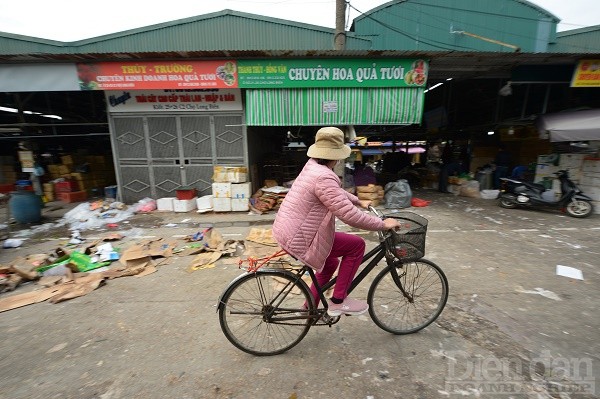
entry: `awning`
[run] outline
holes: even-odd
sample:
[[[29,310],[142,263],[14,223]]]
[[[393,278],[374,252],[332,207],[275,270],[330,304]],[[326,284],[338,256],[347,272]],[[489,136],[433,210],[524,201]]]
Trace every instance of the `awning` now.
[[[549,138],[551,142],[578,141],[585,141],[600,140],[600,109],[589,109],[585,110],[563,112],[543,115],[538,118],[537,125],[541,138]]]
[[[246,123],[250,126],[287,126],[360,125],[400,125],[419,124],[422,118],[424,98],[423,88],[318,88],[314,89],[246,89]]]

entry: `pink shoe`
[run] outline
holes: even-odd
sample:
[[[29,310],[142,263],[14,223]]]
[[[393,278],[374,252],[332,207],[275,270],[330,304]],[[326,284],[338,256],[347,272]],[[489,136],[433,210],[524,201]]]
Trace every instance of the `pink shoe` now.
[[[328,310],[327,311],[328,315],[334,317],[342,315],[340,314],[353,315],[359,315],[365,313],[369,307],[367,303],[363,301],[352,299],[348,297],[340,304],[336,304],[329,302]]]

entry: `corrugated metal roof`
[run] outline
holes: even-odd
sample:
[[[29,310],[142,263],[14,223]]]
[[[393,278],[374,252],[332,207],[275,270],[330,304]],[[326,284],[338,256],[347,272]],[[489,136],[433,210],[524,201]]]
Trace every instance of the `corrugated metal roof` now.
[[[491,42],[487,39],[519,47],[522,51],[533,52],[547,51],[548,43],[555,41],[558,18],[545,10],[527,1],[513,0],[480,1],[464,0],[394,0],[364,13],[355,19],[351,29],[359,36],[370,37],[373,41],[373,49],[451,50],[466,51],[515,51],[511,47]]]
[[[571,30],[558,33],[556,42],[550,46],[549,51],[554,52],[577,52],[600,53],[600,25],[599,25]]]
[[[357,33],[348,32],[347,50],[339,51],[333,49],[334,29],[229,10],[219,12],[182,19],[78,41],[66,43],[0,32],[0,63],[58,63],[138,60],[191,59],[198,60],[218,58],[237,59],[260,58],[305,58],[312,57],[335,58],[420,58],[429,59],[431,63],[429,81],[448,78],[499,77],[509,77],[511,68],[517,65],[553,64],[574,65],[579,59],[591,57],[587,46],[572,45],[568,48],[556,46],[552,53],[511,52],[455,50],[427,49],[402,49],[398,42],[393,49],[370,50],[370,39],[357,37]],[[560,41],[579,40],[586,35],[592,45],[594,35],[598,34],[598,26],[560,33]],[[553,15],[525,1],[511,0],[499,0],[499,2],[542,14],[549,19],[558,20]],[[395,0],[371,10],[368,14],[403,4],[423,4],[434,0]],[[389,31],[377,24],[371,24],[376,35],[387,36]],[[476,4],[466,0],[449,0],[443,5]],[[400,26],[403,20],[398,19],[393,26]],[[354,21],[364,20],[367,16],[361,16]]]
[[[61,53],[66,44],[62,42],[27,36],[8,33],[0,32],[0,54],[16,54],[39,53]]]
[[[0,33],[0,54],[47,53],[51,54],[163,52],[211,51],[264,49],[271,50],[325,50],[334,48],[333,39],[336,30],[318,26],[229,10],[217,12],[148,26],[73,42],[57,42],[25,36]],[[347,36],[347,47],[355,49],[370,49],[371,41],[365,38],[358,38],[350,32]]]

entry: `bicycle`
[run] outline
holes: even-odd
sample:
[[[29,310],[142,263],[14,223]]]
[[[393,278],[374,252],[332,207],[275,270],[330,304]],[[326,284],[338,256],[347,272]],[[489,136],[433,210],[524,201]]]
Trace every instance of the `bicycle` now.
[[[246,272],[232,281],[220,296],[217,307],[221,329],[228,340],[236,347],[245,352],[260,356],[281,354],[298,344],[313,326],[332,326],[340,320],[341,316],[331,316],[327,314],[328,302],[323,294],[335,284],[336,277],[320,288],[317,282],[313,269],[305,265],[296,266],[290,263],[272,259],[288,253],[281,251],[272,256],[251,262]],[[398,335],[414,333],[428,327],[441,313],[448,299],[448,281],[442,269],[430,260],[423,259],[428,220],[409,211],[385,216],[372,207],[368,208],[379,217],[393,217],[399,219],[401,227],[395,231],[378,232],[379,244],[363,256],[362,265],[369,262],[354,278],[348,291],[352,292],[376,266],[385,257],[386,266],[374,278],[368,291],[369,314],[374,323],[383,330]],[[315,301],[306,282],[301,278],[306,275],[316,285],[320,300],[320,307],[315,306]]]

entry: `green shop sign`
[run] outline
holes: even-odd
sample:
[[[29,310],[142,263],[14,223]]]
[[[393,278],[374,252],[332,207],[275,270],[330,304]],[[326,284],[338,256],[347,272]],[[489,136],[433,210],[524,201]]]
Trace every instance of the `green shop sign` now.
[[[269,59],[267,60],[237,60],[237,69],[240,88],[332,88],[343,87],[347,88],[368,87],[425,87],[428,73],[428,62],[420,59],[378,59],[374,60],[362,59],[303,59],[285,60]]]

